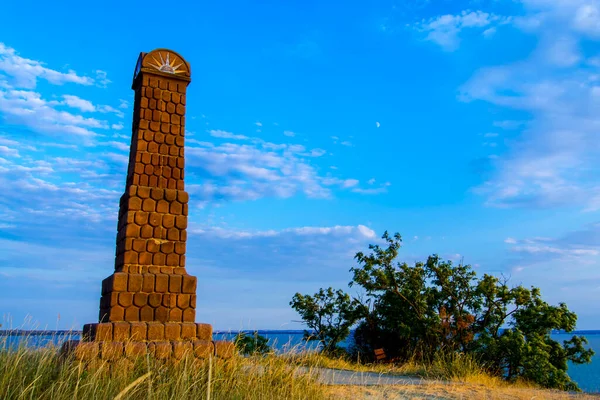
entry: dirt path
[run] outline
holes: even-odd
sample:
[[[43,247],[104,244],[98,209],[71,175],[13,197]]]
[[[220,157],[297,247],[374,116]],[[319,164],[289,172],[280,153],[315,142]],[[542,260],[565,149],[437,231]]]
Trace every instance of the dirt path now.
[[[449,384],[449,382],[445,382],[426,380],[418,377],[386,374],[381,374],[373,372],[360,372],[347,370],[343,370],[323,368],[313,368],[301,367],[297,370],[301,373],[308,373],[316,376],[320,382],[329,385],[357,385],[361,386],[384,385],[415,385],[438,384]]]

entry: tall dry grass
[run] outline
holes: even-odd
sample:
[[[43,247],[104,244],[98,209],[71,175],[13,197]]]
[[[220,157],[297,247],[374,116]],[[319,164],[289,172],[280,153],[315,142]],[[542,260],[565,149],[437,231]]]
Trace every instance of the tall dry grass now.
[[[22,345],[17,348],[9,348],[5,339],[0,345],[0,399],[8,400],[27,399],[83,399],[208,399],[264,399],[329,399],[323,386],[307,375],[299,373],[298,369],[278,357],[244,357],[236,356],[228,360],[215,359],[207,360],[198,360],[188,357],[177,363],[159,361],[149,357],[140,359],[131,364],[125,362],[112,365],[101,361],[87,366],[73,359],[61,360],[56,346],[49,346],[38,349],[28,348]]]

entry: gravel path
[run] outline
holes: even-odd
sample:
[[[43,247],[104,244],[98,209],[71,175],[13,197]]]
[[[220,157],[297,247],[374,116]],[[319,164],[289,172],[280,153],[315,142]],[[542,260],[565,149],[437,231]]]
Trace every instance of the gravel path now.
[[[323,368],[315,368],[299,367],[298,372],[316,375],[318,380],[323,383],[329,385],[359,385],[363,386],[378,385],[421,385],[434,383],[439,384],[448,384],[448,382],[426,380],[421,378],[409,376],[386,374],[381,374],[373,372],[360,372],[347,370],[343,370]]]

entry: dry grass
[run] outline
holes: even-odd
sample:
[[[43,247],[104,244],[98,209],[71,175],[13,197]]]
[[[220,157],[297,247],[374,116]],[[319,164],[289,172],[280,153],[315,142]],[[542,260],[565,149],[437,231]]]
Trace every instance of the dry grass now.
[[[307,376],[298,373],[296,368],[276,357],[245,358],[237,356],[228,360],[213,359],[200,361],[187,358],[178,363],[167,363],[147,358],[140,359],[134,364],[123,363],[113,368],[105,362],[99,362],[95,365],[87,366],[74,360],[60,361],[56,346],[37,349],[21,347],[16,350],[10,350],[5,346],[0,345],[0,399],[6,400],[29,399],[81,399],[88,400],[97,399],[206,399],[209,391],[212,399],[329,399],[324,386]]]

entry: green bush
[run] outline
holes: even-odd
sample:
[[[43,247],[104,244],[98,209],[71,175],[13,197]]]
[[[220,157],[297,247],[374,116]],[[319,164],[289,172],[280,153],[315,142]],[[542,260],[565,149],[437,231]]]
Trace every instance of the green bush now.
[[[268,340],[266,337],[259,335],[256,331],[251,335],[246,334],[248,333],[243,332],[239,332],[234,339],[234,341],[236,348],[241,354],[248,355],[254,355],[258,354],[263,355],[267,354],[271,352],[271,348],[268,344]]]
[[[346,332],[358,320],[352,352],[363,360],[373,359],[373,349],[384,348],[388,357],[404,362],[415,360],[439,369],[443,366],[485,366],[490,373],[510,381],[527,380],[547,388],[567,390],[580,390],[567,374],[568,361],[578,364],[591,362],[594,351],[585,349],[586,339],[577,335],[561,344],[550,337],[552,330],[571,332],[575,329],[577,317],[563,302],[555,307],[543,301],[539,288],[509,287],[506,280],[485,274],[479,279],[469,265],[455,265],[450,261],[443,261],[436,255],[429,256],[426,262],[417,262],[413,266],[395,261],[401,246],[401,236],[397,233],[391,238],[386,231],[382,237],[387,243],[387,248],[370,244],[371,254],[357,253],[355,258],[360,265],[351,269],[353,276],[349,286],[357,286],[366,294],[363,300],[352,299],[340,290],[333,296],[330,289],[315,302],[311,296],[295,295],[292,305],[310,327],[318,326],[318,332]],[[350,310],[343,313],[341,305]]]

